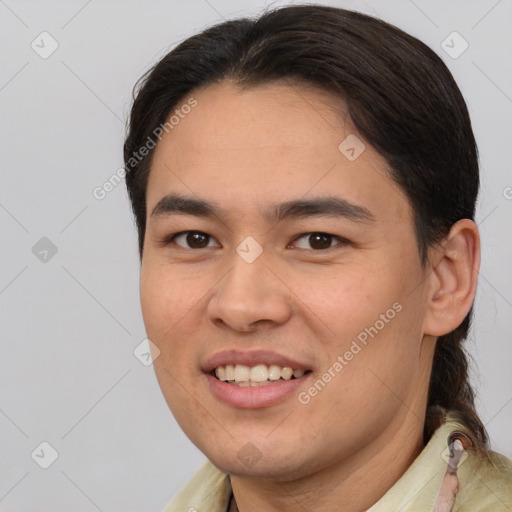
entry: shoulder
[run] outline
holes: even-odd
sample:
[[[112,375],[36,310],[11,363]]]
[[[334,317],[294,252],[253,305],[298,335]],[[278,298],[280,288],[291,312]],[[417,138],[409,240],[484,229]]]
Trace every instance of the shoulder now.
[[[460,490],[454,505],[454,512],[481,512],[485,511],[502,512],[510,512],[512,508],[512,460],[505,456],[496,452],[490,451],[487,456],[483,454],[471,454],[467,460],[467,464],[461,464],[459,471],[461,475],[461,483]]]
[[[227,474],[219,470],[207,459],[181,490],[165,508],[162,512],[225,512],[231,493],[231,487]]]

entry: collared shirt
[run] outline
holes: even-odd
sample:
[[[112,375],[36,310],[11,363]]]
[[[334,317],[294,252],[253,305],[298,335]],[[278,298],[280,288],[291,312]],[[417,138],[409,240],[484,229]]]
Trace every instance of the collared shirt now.
[[[491,452],[489,460],[463,442],[466,429],[452,414],[448,412],[446,420],[434,433],[426,446],[402,476],[367,512],[512,512],[512,460],[495,452]],[[210,461],[206,461],[186,485],[162,512],[227,512],[231,497],[232,491],[228,475],[217,469]]]

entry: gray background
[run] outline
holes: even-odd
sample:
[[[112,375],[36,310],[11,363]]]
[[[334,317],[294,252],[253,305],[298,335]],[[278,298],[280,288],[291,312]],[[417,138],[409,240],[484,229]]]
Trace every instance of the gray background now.
[[[2,39],[0,90],[1,134],[1,175],[0,212],[3,257],[0,267],[0,303],[2,338],[0,365],[0,511],[160,511],[205,459],[181,432],[165,404],[151,366],[144,366],[132,353],[145,337],[139,306],[136,235],[123,182],[99,201],[91,193],[121,168],[124,124],[130,106],[132,86],[142,73],[180,40],[222,19],[260,12],[264,7],[285,2],[224,0],[156,1],[26,1],[0,0],[0,32]],[[512,374],[510,370],[512,318],[512,251],[510,223],[512,216],[511,142],[512,138],[511,1],[402,1],[318,2],[372,13],[401,27],[433,47],[449,65],[468,102],[480,150],[482,167],[482,191],[477,212],[483,245],[483,257],[470,350],[478,364],[479,409],[491,436],[494,449],[512,457]],[[450,57],[440,45],[455,30],[470,44],[458,58]],[[58,49],[45,60],[31,47],[33,40],[39,52],[50,50],[52,42],[41,32],[46,31],[58,42]],[[60,455],[46,471],[38,465],[51,457],[50,449],[38,446],[46,440]],[[451,39],[452,53],[460,51],[463,41]]]

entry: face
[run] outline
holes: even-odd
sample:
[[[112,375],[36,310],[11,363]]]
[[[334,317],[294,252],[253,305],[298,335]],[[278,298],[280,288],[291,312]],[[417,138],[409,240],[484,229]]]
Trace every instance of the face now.
[[[427,290],[414,232],[412,210],[402,190],[392,181],[385,160],[359,135],[351,123],[340,100],[324,91],[278,83],[245,90],[226,82],[192,92],[197,105],[161,139],[154,154],[147,190],[147,222],[140,282],[142,310],[148,337],[161,350],[153,365],[169,408],[188,437],[218,468],[235,475],[272,475],[285,479],[302,477],[388,443],[406,417],[422,425],[433,347],[424,334]]]

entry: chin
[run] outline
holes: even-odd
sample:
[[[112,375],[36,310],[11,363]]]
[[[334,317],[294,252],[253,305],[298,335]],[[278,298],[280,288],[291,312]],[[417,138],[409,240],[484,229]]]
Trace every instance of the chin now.
[[[294,455],[275,452],[272,457],[265,456],[251,443],[248,440],[245,445],[239,450],[230,452],[229,454],[223,453],[203,452],[213,465],[223,472],[232,475],[240,477],[267,478],[276,479],[282,481],[290,481],[307,476],[310,472],[310,467],[306,460],[301,461],[293,460],[289,457]]]

